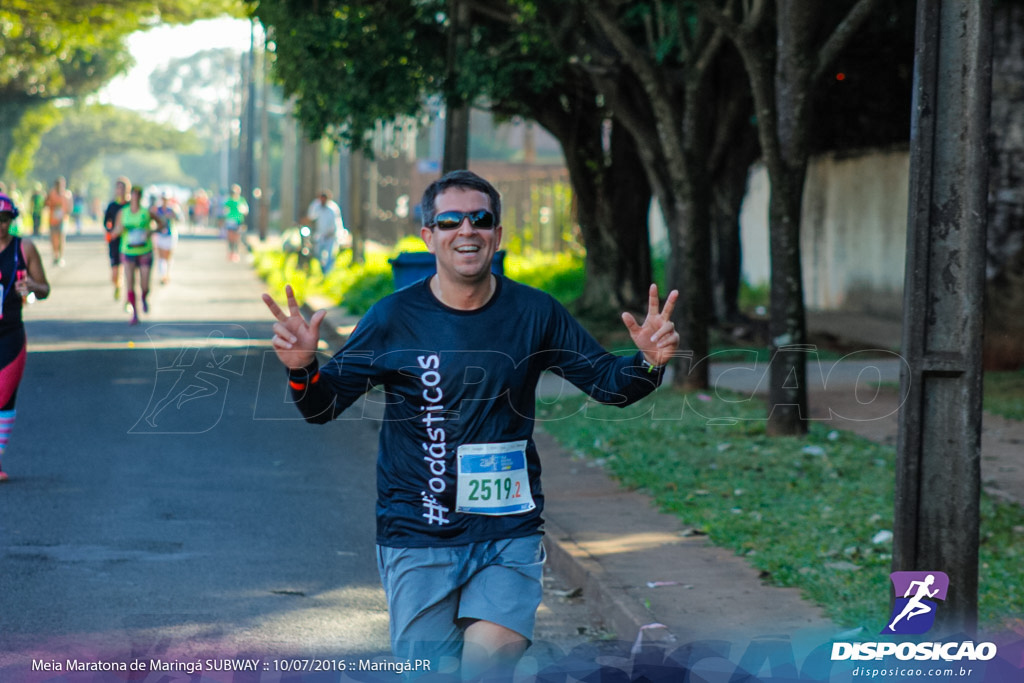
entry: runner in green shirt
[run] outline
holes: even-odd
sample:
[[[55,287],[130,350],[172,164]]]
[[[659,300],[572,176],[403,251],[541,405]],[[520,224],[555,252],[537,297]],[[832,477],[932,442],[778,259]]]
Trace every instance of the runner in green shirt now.
[[[245,221],[249,211],[249,207],[245,199],[241,195],[241,187],[235,183],[231,188],[231,195],[223,202],[220,221],[221,226],[226,232],[228,244],[228,259],[236,262],[240,260],[239,251],[239,246],[241,242],[241,233],[245,228]]]
[[[118,211],[111,237],[120,239],[120,249],[124,262],[127,297],[132,316],[130,324],[136,326],[139,322],[137,302],[135,288],[135,274],[138,270],[142,311],[148,313],[148,297],[153,256],[152,234],[158,230],[163,229],[164,221],[152,210],[141,205],[142,187],[132,186],[129,204]],[[154,222],[157,227],[151,227]]]

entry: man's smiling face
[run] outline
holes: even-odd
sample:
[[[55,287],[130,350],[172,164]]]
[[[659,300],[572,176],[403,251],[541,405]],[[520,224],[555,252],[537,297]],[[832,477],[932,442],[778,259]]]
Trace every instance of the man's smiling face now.
[[[435,254],[439,274],[450,282],[472,284],[485,281],[489,275],[492,259],[500,244],[502,232],[501,225],[490,228],[474,228],[468,219],[463,220],[457,228],[446,230],[435,227],[422,229],[421,234],[430,252]],[[468,213],[480,210],[491,210],[488,196],[481,191],[459,188],[450,188],[437,196],[435,216],[448,211]]]

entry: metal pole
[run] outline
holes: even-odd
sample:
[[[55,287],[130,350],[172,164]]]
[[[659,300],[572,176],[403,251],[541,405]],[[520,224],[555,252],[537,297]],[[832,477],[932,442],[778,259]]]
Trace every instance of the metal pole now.
[[[259,185],[261,192],[258,221],[258,231],[260,241],[266,241],[268,234],[270,209],[275,190],[270,187],[270,143],[269,98],[270,82],[268,77],[269,71],[269,61],[266,46],[266,35],[264,31],[261,47],[260,91],[261,95],[260,128],[260,138]]]
[[[977,626],[983,312],[988,162],[987,140],[991,87],[991,0],[919,0],[918,5],[910,159],[910,197],[904,306],[903,349],[907,361],[900,380],[904,403],[900,416],[896,479],[893,570],[898,571],[942,571],[950,576],[948,598],[936,608],[936,632],[947,633],[973,632]]]
[[[256,178],[254,170],[256,129],[255,121],[256,99],[256,82],[257,78],[255,58],[256,48],[256,18],[250,20],[250,46],[247,61],[247,72],[248,78],[246,102],[244,147],[240,150],[243,155],[241,161],[242,166],[241,181],[244,196],[249,204],[256,204],[260,200],[255,197],[253,192]],[[250,214],[246,221],[248,227],[252,229],[257,216]]]

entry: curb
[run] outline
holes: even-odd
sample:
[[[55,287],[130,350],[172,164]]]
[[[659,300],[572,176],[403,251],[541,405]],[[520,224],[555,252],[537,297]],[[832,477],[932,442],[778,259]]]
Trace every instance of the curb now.
[[[570,585],[581,589],[592,617],[619,640],[632,641],[640,638],[643,627],[657,621],[650,612],[626,597],[622,590],[616,590],[611,576],[602,566],[600,562],[575,542],[570,533],[564,530],[545,511],[545,548],[547,552],[547,566]],[[675,641],[675,636],[661,628],[659,640]]]

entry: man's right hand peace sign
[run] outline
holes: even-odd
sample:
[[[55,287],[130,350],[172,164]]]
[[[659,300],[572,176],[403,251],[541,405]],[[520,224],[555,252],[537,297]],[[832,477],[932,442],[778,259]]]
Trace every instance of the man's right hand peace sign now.
[[[268,293],[263,294],[262,298],[276,319],[273,329],[272,345],[279,359],[288,369],[300,369],[308,366],[314,360],[320,339],[319,330],[326,313],[324,309],[314,313],[308,323],[303,316],[291,286],[287,284],[285,290],[287,300],[288,314],[283,310]]]

